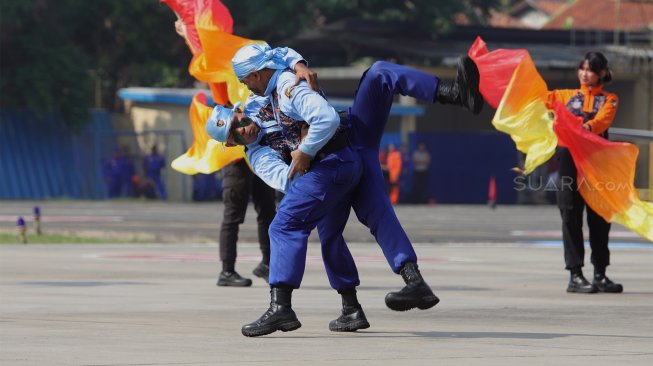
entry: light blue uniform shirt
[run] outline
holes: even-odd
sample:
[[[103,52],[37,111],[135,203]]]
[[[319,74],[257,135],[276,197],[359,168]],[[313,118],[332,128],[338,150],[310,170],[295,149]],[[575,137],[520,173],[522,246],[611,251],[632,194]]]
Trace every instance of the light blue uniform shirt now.
[[[273,114],[261,113],[261,110],[269,103],[269,98],[250,94],[247,100],[243,111],[250,118],[261,128],[260,132],[255,141],[247,146],[246,155],[256,175],[260,177],[267,185],[284,193],[289,186],[288,174],[290,167],[285,162],[279,153],[269,146],[263,146],[259,144],[262,138],[267,134],[273,132],[281,131],[281,128],[275,119]],[[289,68],[293,69],[298,62],[302,61],[306,62],[301,55],[291,48],[283,48],[287,50],[284,58]]]
[[[265,119],[265,113],[260,113],[270,102],[268,97],[262,97],[251,94],[248,98],[243,112],[257,124],[261,129],[255,141],[247,146],[246,155],[256,175],[264,181],[269,186],[279,191],[284,192],[289,188],[289,181],[288,176],[290,168],[285,162],[279,153],[269,146],[260,145],[261,140],[266,134],[274,132],[281,132],[281,128],[274,119],[262,120]]]
[[[255,141],[247,146],[246,154],[255,174],[271,187],[282,192],[286,191],[291,183],[288,178],[290,167],[285,162],[279,153],[269,146],[259,144],[265,134],[282,130],[282,123],[286,122],[295,123],[305,120],[310,126],[308,134],[298,148],[308,155],[313,156],[330,140],[337,130],[340,124],[340,119],[338,114],[322,95],[310,89],[305,81],[293,87],[296,78],[295,74],[289,71],[279,70],[271,81],[276,83],[279,106],[275,107],[271,97],[262,97],[251,94],[248,98],[243,112],[256,123],[261,129]],[[298,62],[303,60],[300,54],[289,48],[285,58],[290,68]],[[260,112],[264,107],[271,102],[273,115]]]
[[[286,47],[278,48],[285,51],[286,49],[286,53],[283,59],[288,67],[289,68],[294,70],[295,65],[300,61],[304,61],[308,67],[308,62],[297,52],[294,49]]]
[[[275,105],[275,99],[270,97],[274,110],[276,120],[283,129],[283,124],[296,123],[304,120],[310,127],[307,135],[303,141],[298,147],[301,151],[313,157],[335,134],[340,124],[339,115],[323,96],[309,88],[306,81],[301,81],[299,85],[294,86],[296,77],[290,70],[279,70],[270,82],[276,81],[276,89],[278,97],[278,105]]]

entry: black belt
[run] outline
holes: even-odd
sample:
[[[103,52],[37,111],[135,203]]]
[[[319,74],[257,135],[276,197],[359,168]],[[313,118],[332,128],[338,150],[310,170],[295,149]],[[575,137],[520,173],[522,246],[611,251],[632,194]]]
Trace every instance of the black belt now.
[[[314,158],[314,161],[321,161],[329,155],[346,147],[349,145],[349,140],[346,133],[339,130],[317,153]]]

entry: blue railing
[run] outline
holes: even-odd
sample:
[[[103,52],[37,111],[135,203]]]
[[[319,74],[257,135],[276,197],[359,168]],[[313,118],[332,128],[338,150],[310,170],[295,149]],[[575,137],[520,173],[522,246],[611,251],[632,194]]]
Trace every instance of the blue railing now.
[[[88,159],[87,143],[84,134],[76,135],[67,131],[57,117],[51,116],[40,118],[31,111],[13,111],[3,110],[1,114],[0,131],[0,199],[36,199],[58,197],[83,198],[93,198],[94,181],[87,179],[89,171],[93,171],[95,167]],[[92,121],[89,128],[112,128],[106,111],[94,110],[91,114]]]

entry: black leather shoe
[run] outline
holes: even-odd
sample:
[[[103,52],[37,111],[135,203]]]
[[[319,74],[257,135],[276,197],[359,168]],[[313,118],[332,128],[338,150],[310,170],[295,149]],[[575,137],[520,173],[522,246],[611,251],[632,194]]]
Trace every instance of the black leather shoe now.
[[[586,280],[582,273],[580,274],[571,274],[570,279],[567,290],[567,292],[574,293],[597,293],[597,288]]]
[[[593,280],[592,284],[599,292],[610,293],[623,293],[623,285],[615,283],[608,278],[608,277],[603,274],[595,274]]]
[[[262,262],[261,261],[253,271],[252,273],[256,276],[266,281],[266,283],[269,283],[269,265],[266,264]]]
[[[347,306],[343,307],[341,315],[337,319],[333,320],[329,323],[329,330],[335,332],[353,332],[362,329],[366,329],[370,327],[362,308],[359,304],[358,306]]]
[[[285,332],[296,330],[302,326],[291,307],[290,300],[292,289],[282,288],[273,288],[271,291],[271,300],[269,309],[257,320],[242,327],[241,331],[244,336],[251,337],[255,337],[270,334],[278,330]]]
[[[218,283],[217,281],[217,286],[223,286],[244,287],[248,287],[252,285],[251,279],[241,277],[237,272],[222,271],[219,276]]]
[[[397,292],[391,292],[386,295],[385,300],[387,307],[396,311],[406,311],[414,308],[418,308],[423,310],[433,307],[439,302],[439,298],[434,294],[429,286],[423,279],[419,271],[416,263],[409,262],[404,265],[400,273],[406,284],[406,286]]]
[[[440,81],[437,88],[436,95],[436,100],[444,104],[452,104],[462,106],[470,111],[475,115],[480,113],[484,105],[484,100],[479,90],[480,74],[474,61],[468,55],[458,58],[456,79],[453,83],[445,81]]]

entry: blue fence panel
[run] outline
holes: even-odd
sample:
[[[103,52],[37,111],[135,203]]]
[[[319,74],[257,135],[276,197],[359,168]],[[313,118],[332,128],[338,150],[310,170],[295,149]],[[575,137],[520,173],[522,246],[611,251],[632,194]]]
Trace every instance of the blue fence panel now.
[[[516,203],[517,193],[515,189],[514,179],[516,175],[511,169],[518,165],[517,160],[518,154],[514,144],[508,135],[496,133],[433,133],[413,136],[412,147],[417,142],[425,142],[431,156],[431,165],[429,177],[429,197],[440,203],[457,203],[482,204],[488,201],[489,186],[490,178],[494,176],[496,183],[497,203],[506,204]]]
[[[0,199],[39,199],[60,197],[77,198],[99,198],[95,188],[98,184],[95,177],[96,170],[92,134],[99,130],[112,131],[112,126],[107,112],[102,110],[91,110],[91,121],[86,132],[76,135],[66,130],[57,116],[50,116],[42,118],[30,111],[15,111],[3,110],[0,115]]]
[[[37,199],[63,197],[93,199],[107,198],[107,191],[102,170],[102,163],[118,145],[131,147],[132,152],[137,151],[136,132],[114,132],[109,116],[105,111],[97,110],[92,112],[92,119],[86,131],[77,135],[64,130],[55,117],[38,118],[32,113],[24,111],[14,112],[3,110],[0,116],[0,199]],[[417,142],[425,142],[432,157],[430,176],[429,196],[439,203],[487,203],[490,177],[495,176],[498,203],[515,203],[516,197],[513,180],[516,174],[510,169],[518,165],[515,146],[508,136],[496,133],[470,133],[464,134],[433,133],[410,135],[409,152],[413,152]],[[398,146],[401,139],[398,133],[388,133],[383,136],[382,147],[391,142]],[[407,157],[406,175],[402,187],[402,194],[410,194],[410,163]],[[152,131],[166,140],[171,136],[183,139],[182,131]],[[140,154],[133,156],[137,170],[141,167]]]

